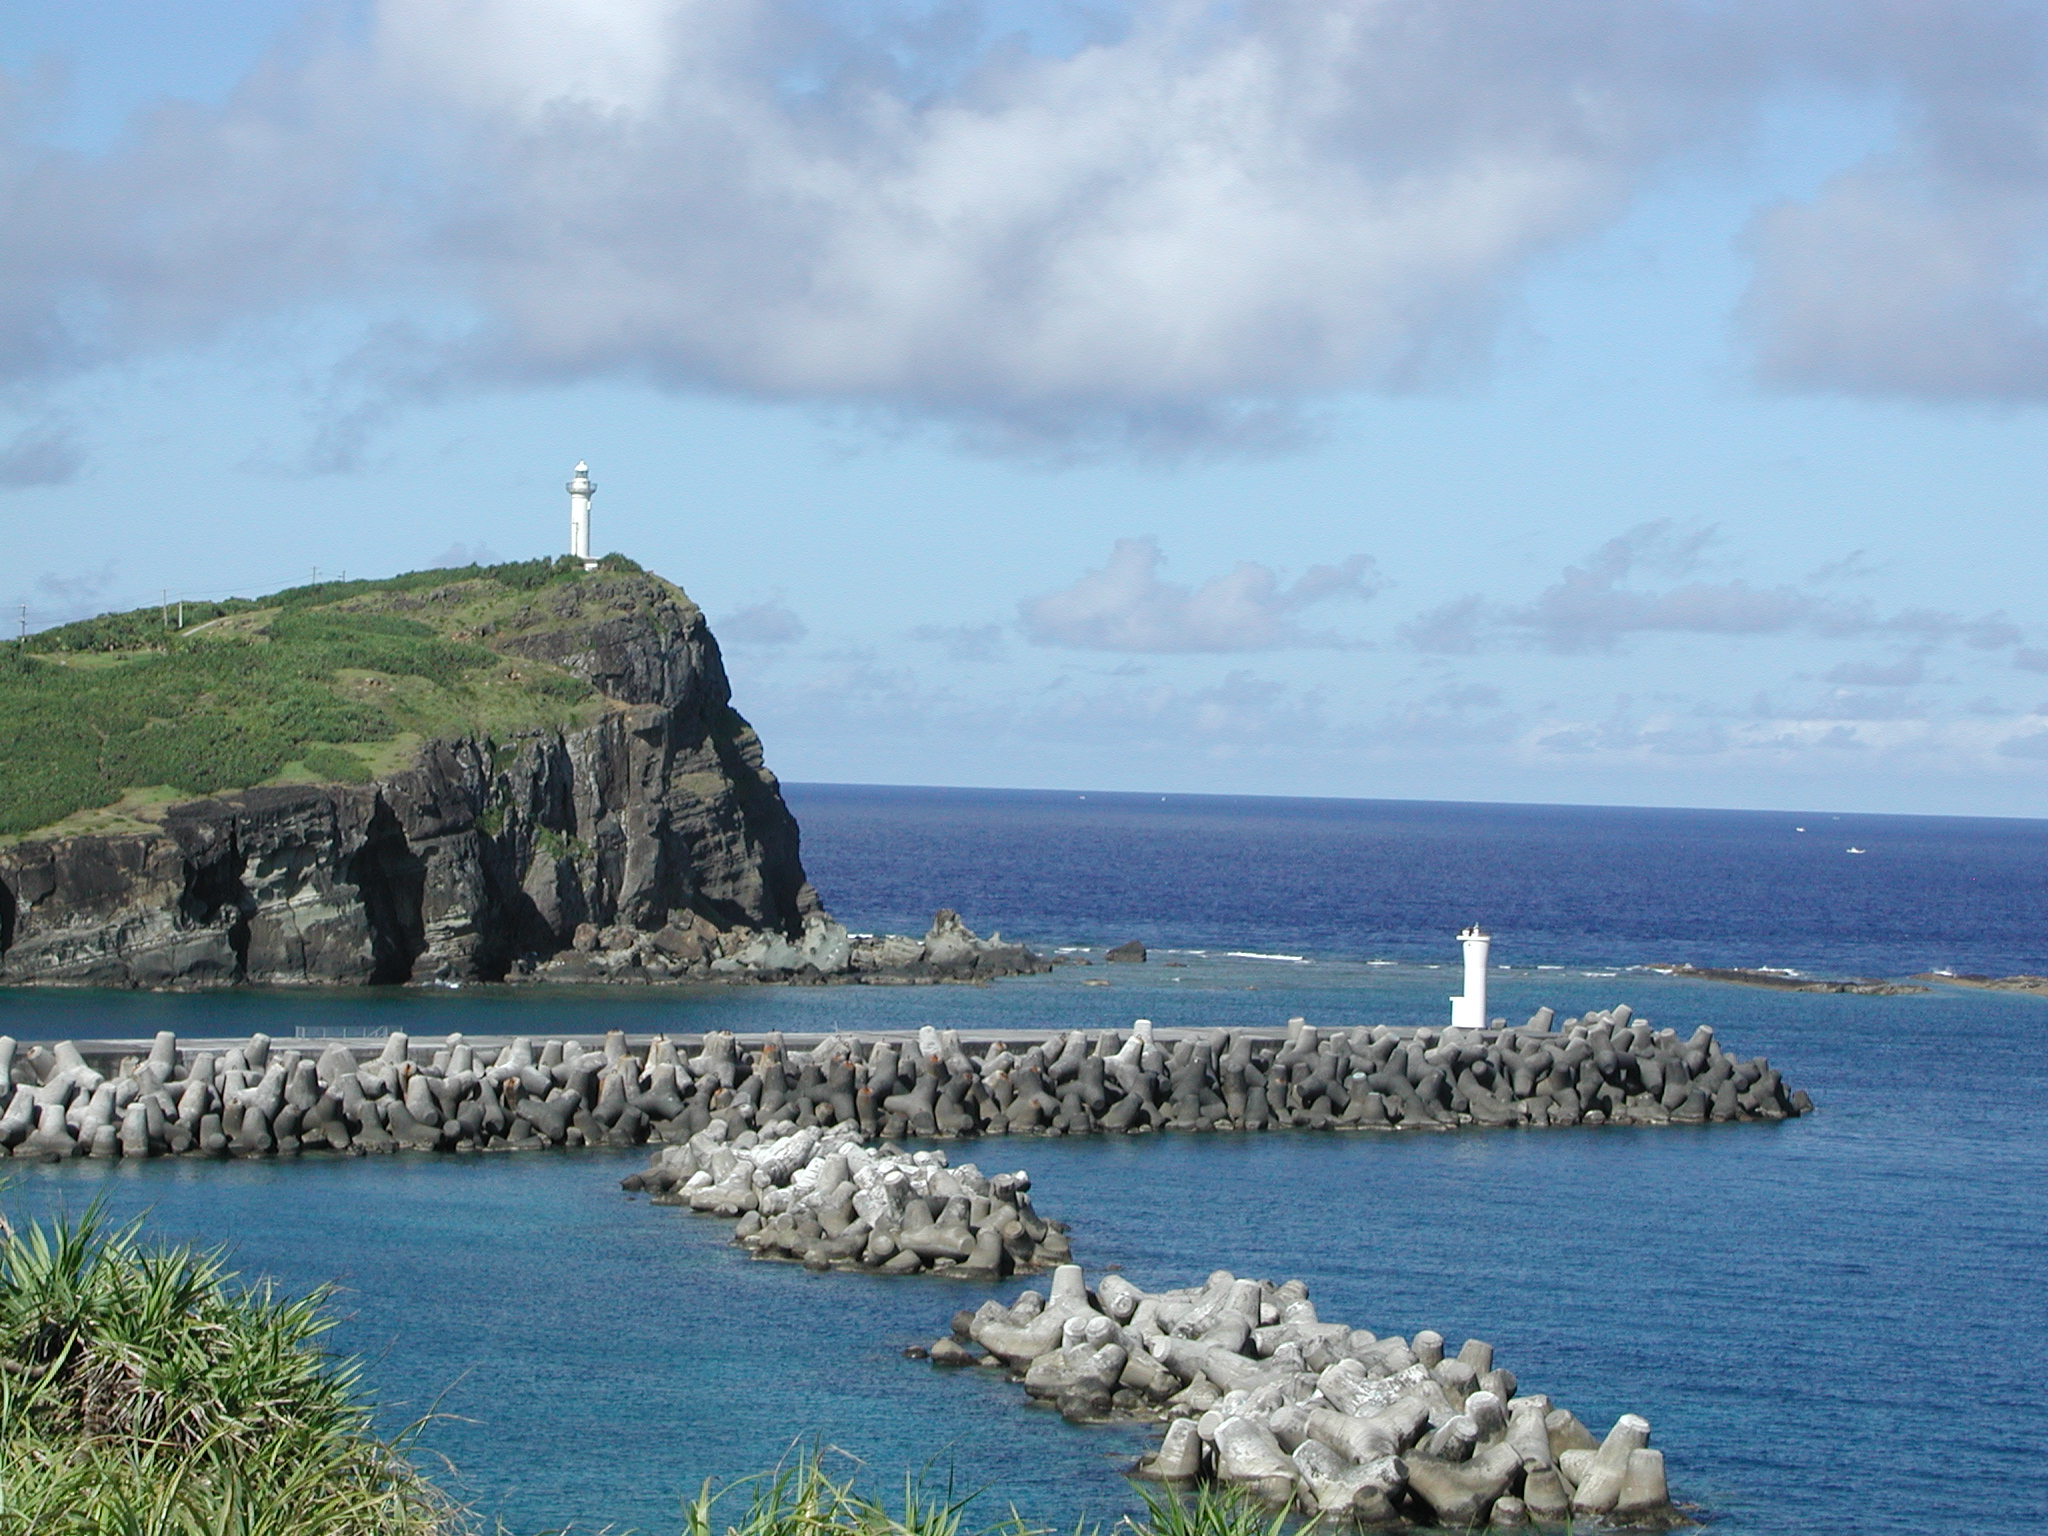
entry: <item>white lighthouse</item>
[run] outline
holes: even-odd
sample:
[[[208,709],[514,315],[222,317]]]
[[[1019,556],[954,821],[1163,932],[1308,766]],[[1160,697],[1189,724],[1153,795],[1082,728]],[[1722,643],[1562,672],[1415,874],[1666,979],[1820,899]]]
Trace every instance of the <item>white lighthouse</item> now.
[[[596,562],[590,557],[590,509],[596,486],[589,477],[587,463],[579,461],[566,488],[570,498],[570,555],[581,562],[586,570],[596,569]]]
[[[1490,936],[1475,924],[1458,934],[1463,950],[1463,995],[1451,998],[1451,1028],[1483,1029],[1487,1027],[1487,968]]]

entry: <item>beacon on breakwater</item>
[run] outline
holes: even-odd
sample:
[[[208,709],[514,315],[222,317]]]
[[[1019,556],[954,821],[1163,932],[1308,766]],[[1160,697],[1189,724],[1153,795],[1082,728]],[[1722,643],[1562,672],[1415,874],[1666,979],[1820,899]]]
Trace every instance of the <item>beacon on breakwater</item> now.
[[[589,477],[587,463],[579,461],[566,488],[570,498],[570,555],[581,562],[586,570],[596,569],[596,562],[590,557],[590,509],[596,486]]]
[[[1458,936],[1463,948],[1463,996],[1451,997],[1451,1028],[1483,1029],[1487,1027],[1487,968],[1490,936],[1475,924],[1462,931]]]

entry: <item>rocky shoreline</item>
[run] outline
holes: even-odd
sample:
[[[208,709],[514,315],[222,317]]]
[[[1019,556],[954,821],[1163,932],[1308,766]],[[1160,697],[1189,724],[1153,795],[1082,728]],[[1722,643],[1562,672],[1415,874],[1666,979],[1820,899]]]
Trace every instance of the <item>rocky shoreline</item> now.
[[[600,933],[586,926],[577,932],[572,949],[530,969],[516,970],[504,978],[505,983],[616,984],[756,983],[890,985],[978,983],[1010,976],[1038,974],[1053,970],[1053,962],[1022,944],[1004,942],[999,933],[982,939],[952,909],[939,909],[925,936],[854,934],[828,918],[812,919],[796,941],[777,933],[735,929],[709,940],[670,928],[650,934],[620,926]]]
[[[1148,1293],[1113,1272],[1088,1289],[1078,1265],[1055,1269],[1048,1296],[1028,1290],[1009,1307],[993,1300],[954,1316],[951,1334],[929,1347],[934,1366],[987,1365],[1006,1370],[1031,1398],[1080,1423],[1125,1417],[1167,1422],[1165,1437],[1140,1474],[1174,1482],[1209,1481],[1242,1489],[1263,1504],[1338,1525],[1496,1527],[1577,1523],[1660,1529],[1693,1523],[1671,1503],[1662,1452],[1648,1448],[1649,1422],[1624,1413],[1601,1439],[1546,1396],[1522,1392],[1516,1376],[1496,1363],[1492,1346],[1475,1338],[1448,1357],[1440,1334],[1386,1337],[1320,1318],[1303,1281],[1272,1284],[1214,1271],[1201,1286]]]
[[[1705,1025],[1686,1040],[1634,1018],[1626,1006],[1556,1023],[1546,1008],[1519,1030],[1363,1029],[1325,1032],[1294,1019],[1279,1039],[1236,1030],[1160,1032],[1141,1019],[1130,1032],[1055,1031],[1039,1038],[967,1044],[957,1032],[923,1028],[915,1038],[833,1036],[795,1052],[778,1033],[751,1045],[724,1031],[702,1036],[695,1054],[663,1035],[632,1051],[619,1031],[591,1049],[574,1039],[482,1045],[455,1035],[430,1048],[397,1033],[368,1049],[333,1040],[314,1050],[255,1035],[247,1043],[194,1050],[161,1033],[146,1051],[102,1048],[93,1061],[73,1042],[24,1047],[0,1036],[0,1080],[12,1086],[0,1123],[0,1147],[17,1156],[293,1155],[303,1151],[483,1150],[689,1142],[717,1123],[726,1139],[841,1126],[869,1141],[982,1136],[1248,1132],[1284,1129],[1395,1131],[1587,1125],[1680,1125],[1785,1119],[1813,1108],[1762,1058],[1738,1062]]]
[[[416,744],[404,766],[365,783],[275,783],[161,804],[144,798],[104,812],[108,830],[47,829],[0,843],[0,984],[185,990],[235,986],[469,985],[478,983],[845,982],[878,984],[984,980],[1050,968],[1022,945],[979,939],[947,910],[924,936],[854,935],[830,917],[801,867],[799,830],[751,727],[734,709],[719,649],[701,613],[678,588],[642,573],[609,570],[537,593],[505,631],[477,636],[516,667],[539,661],[589,689],[587,724],[529,724]],[[476,584],[461,582],[401,598],[408,611],[431,613]]]

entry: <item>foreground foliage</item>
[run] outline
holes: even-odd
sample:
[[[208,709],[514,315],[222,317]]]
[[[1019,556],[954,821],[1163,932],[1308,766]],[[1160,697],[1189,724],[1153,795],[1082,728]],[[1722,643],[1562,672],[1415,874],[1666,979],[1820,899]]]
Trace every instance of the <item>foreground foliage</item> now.
[[[919,1479],[906,1475],[899,1513],[827,1473],[821,1453],[807,1452],[770,1471],[717,1488],[710,1480],[686,1506],[683,1536],[1050,1536],[1015,1511],[997,1524],[969,1528],[966,1514],[976,1495],[959,1496],[949,1484],[942,1496],[933,1496]],[[1208,1485],[1193,1491],[1139,1487],[1144,1513],[1124,1516],[1108,1536],[1274,1536],[1307,1528],[1287,1514],[1268,1511],[1236,1489]],[[740,1508],[722,1517],[718,1507],[743,1497]],[[1074,1536],[1102,1536],[1098,1528],[1081,1527]]]
[[[413,1435],[379,1437],[363,1398],[358,1364],[328,1356],[319,1343],[332,1324],[325,1287],[301,1298],[279,1298],[267,1284],[239,1286],[217,1253],[142,1245],[135,1225],[111,1229],[93,1212],[78,1220],[0,1228],[0,1536],[466,1536],[477,1527],[407,1459]],[[718,1486],[708,1481],[683,1507],[683,1536],[1047,1536],[1015,1513],[991,1526],[968,1525],[973,1495],[933,1494],[919,1478],[906,1476],[900,1506],[893,1509],[827,1472],[823,1454],[812,1450],[766,1473]],[[1108,1536],[1280,1536],[1290,1523],[1226,1489],[1185,1494],[1147,1490],[1142,1515],[1126,1516]]]
[[[0,1533],[119,1533],[123,1536],[311,1536],[426,1536],[455,1526],[455,1507],[407,1460],[404,1444],[379,1437],[362,1398],[359,1368],[322,1351],[327,1291],[285,1300],[265,1285],[238,1288],[217,1254],[141,1246],[133,1226],[112,1230],[92,1214],[0,1235]]]

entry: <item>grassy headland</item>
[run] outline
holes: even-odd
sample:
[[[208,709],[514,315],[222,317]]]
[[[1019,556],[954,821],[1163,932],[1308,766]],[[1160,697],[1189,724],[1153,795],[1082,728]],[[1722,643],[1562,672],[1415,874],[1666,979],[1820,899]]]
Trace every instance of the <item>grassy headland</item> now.
[[[185,628],[167,628],[159,608],[111,614],[35,634],[0,655],[0,838],[20,836],[111,805],[135,806],[266,783],[362,781],[400,766],[421,739],[576,724],[602,707],[588,684],[555,666],[493,652],[490,640],[544,629],[549,621],[535,599],[545,588],[586,579],[579,563],[565,559],[417,572],[380,581],[331,582],[215,604],[185,605]],[[601,570],[638,571],[633,562],[610,555]]]

